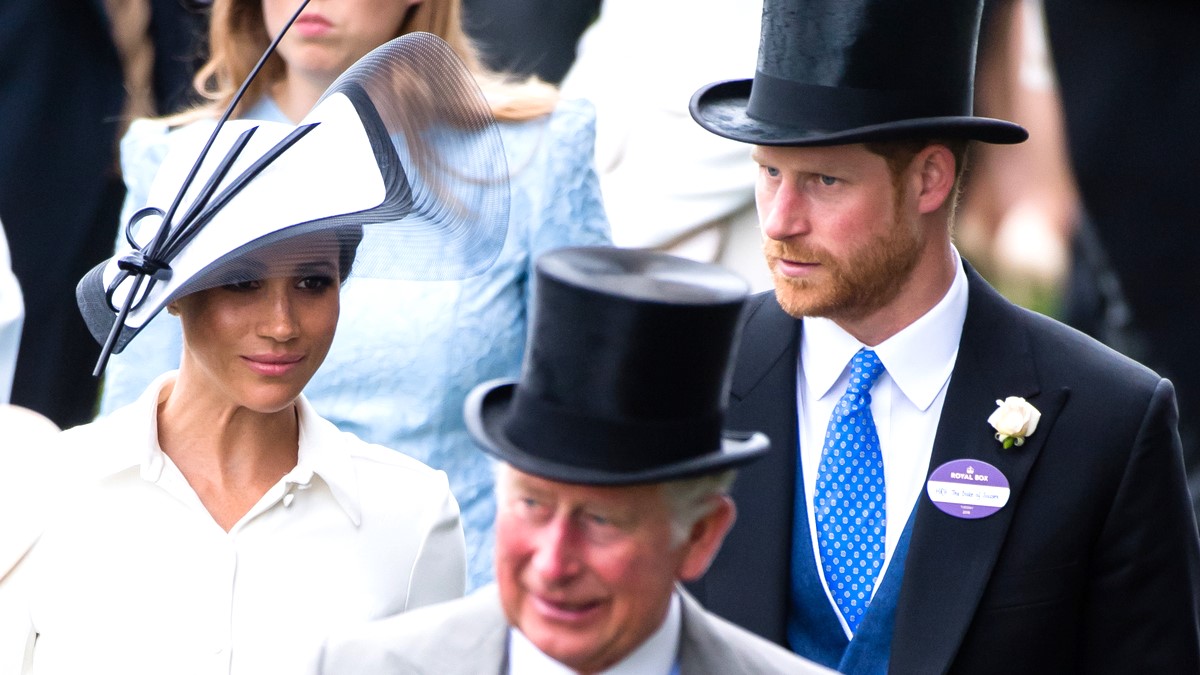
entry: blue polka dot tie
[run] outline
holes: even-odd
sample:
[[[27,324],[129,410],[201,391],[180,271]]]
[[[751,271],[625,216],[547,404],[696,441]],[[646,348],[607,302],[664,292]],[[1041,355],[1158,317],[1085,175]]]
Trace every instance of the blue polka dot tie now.
[[[823,573],[834,600],[852,631],[856,631],[870,601],[884,557],[886,524],[884,470],[878,435],[870,408],[870,388],[885,368],[873,351],[862,349],[852,358],[849,386],[836,405],[829,421],[814,493],[814,509]]]

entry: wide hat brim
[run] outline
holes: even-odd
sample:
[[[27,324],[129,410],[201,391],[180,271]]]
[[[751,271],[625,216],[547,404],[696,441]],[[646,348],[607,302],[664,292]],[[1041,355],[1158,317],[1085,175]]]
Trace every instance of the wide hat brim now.
[[[92,335],[104,346],[97,371],[101,371],[109,353],[118,353],[166,306],[180,297],[214,287],[276,276],[289,276],[323,262],[338,260],[338,274],[349,270],[354,277],[427,281],[469,278],[487,271],[498,257],[506,240],[509,207],[508,168],[498,125],[473,75],[449,45],[434,35],[417,32],[394,39],[366,54],[336,80],[299,125],[251,120],[191,125],[173,134],[143,206],[127,227],[127,245],[87,273],[76,287],[77,304]]]
[[[756,459],[766,453],[771,445],[763,433],[726,431],[711,452],[673,463],[661,464],[648,469],[623,471],[601,466],[585,466],[580,463],[578,454],[573,454],[570,462],[553,459],[545,453],[519,447],[504,430],[512,415],[518,384],[514,379],[485,382],[475,387],[464,402],[464,416],[469,431],[475,441],[484,452],[526,473],[551,480],[570,483],[607,486],[653,483],[687,478],[735,468]],[[580,438],[580,444],[596,440]]]
[[[842,128],[819,128],[809,125],[776,123],[752,117],[747,113],[753,82],[750,78],[713,83],[701,88],[693,95],[689,107],[693,119],[706,130],[723,137],[751,144],[769,146],[825,146],[913,138],[962,138],[996,144],[1014,144],[1026,141],[1029,132],[1013,122],[978,116],[945,116],[890,120],[886,122]]]

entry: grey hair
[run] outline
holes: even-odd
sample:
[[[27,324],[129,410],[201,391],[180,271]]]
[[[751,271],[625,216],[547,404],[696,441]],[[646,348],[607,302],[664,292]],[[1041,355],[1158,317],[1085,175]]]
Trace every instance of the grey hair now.
[[[667,503],[671,516],[671,546],[675,547],[686,541],[693,526],[716,509],[719,502],[715,498],[728,495],[737,473],[736,470],[730,469],[720,472],[660,483],[662,494]],[[502,492],[506,484],[502,477],[511,466],[501,460],[492,463],[495,494],[498,500],[502,498]]]
[[[687,540],[693,526],[716,509],[719,503],[716,498],[728,495],[736,475],[736,470],[731,469],[720,472],[671,481],[662,484],[664,496],[667,500],[672,516],[672,546],[677,546]]]

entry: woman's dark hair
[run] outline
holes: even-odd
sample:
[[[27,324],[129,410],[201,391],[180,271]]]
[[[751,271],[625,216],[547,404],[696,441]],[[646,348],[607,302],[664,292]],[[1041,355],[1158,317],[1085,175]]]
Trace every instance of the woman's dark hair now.
[[[363,231],[362,226],[357,225],[351,227],[341,228],[337,230],[339,249],[338,268],[339,272],[339,282],[343,284],[351,273],[357,253],[357,249],[363,238]]]

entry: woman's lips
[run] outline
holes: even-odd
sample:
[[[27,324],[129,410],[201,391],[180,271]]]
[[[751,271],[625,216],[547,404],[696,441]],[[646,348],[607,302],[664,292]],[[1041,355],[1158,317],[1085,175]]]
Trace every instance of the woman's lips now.
[[[305,37],[317,37],[328,33],[332,28],[332,23],[323,16],[315,14],[305,14],[298,17],[292,28]]]
[[[251,370],[261,375],[270,376],[278,376],[286,374],[296,367],[303,359],[303,355],[253,355],[242,357]]]

